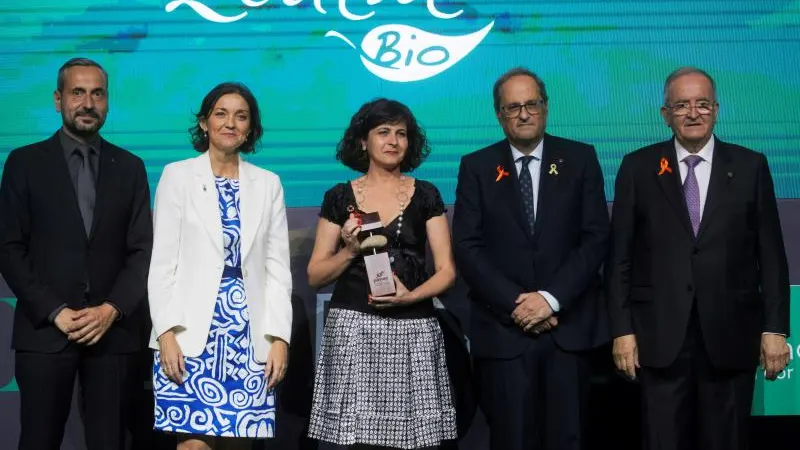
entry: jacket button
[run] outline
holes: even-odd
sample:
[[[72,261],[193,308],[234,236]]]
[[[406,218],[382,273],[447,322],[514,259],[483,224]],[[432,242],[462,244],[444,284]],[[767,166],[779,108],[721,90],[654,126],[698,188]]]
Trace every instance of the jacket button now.
[[[687,291],[689,292],[693,291],[693,285],[691,284],[687,284]]]

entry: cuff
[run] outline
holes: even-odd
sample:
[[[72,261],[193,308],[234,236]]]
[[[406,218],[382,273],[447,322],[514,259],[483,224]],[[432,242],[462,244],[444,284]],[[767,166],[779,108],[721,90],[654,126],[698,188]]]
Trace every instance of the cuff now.
[[[68,306],[66,305],[68,304],[64,303],[60,305],[47,317],[49,323],[53,323],[60,312]]]
[[[538,293],[544,297],[547,302],[550,306],[554,313],[559,312],[560,308],[560,304],[556,298],[553,295],[546,291],[539,291]]]
[[[785,337],[787,337],[787,335],[783,333],[771,332],[762,332],[762,335],[777,335]]]
[[[119,321],[123,318],[123,314],[120,308],[113,303],[109,301],[105,301],[104,304],[107,304],[111,306],[117,311],[118,315],[115,321]]]

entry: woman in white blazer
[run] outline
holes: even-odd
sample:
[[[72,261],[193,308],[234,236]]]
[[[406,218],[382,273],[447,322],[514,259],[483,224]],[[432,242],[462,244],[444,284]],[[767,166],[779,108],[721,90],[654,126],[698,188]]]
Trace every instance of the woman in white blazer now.
[[[252,152],[263,132],[257,102],[247,87],[236,83],[222,83],[205,96],[191,132],[194,146],[201,156],[167,165],[157,186],[154,213],[154,245],[148,283],[153,330],[150,345],[155,350],[153,376],[155,403],[155,429],[178,434],[178,450],[228,448],[250,445],[246,440],[221,438],[265,438],[274,436],[275,406],[274,387],[285,375],[292,320],[290,258],[283,190],[278,176],[244,161],[239,154]]]

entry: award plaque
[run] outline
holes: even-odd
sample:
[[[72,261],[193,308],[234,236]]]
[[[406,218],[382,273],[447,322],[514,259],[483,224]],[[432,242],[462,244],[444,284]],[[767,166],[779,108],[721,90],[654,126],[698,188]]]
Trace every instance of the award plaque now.
[[[364,255],[364,259],[371,292],[373,296],[393,295],[396,291],[392,268],[387,249],[388,241],[384,228],[377,213],[370,213],[361,215],[362,221],[361,230],[358,235],[361,250]]]

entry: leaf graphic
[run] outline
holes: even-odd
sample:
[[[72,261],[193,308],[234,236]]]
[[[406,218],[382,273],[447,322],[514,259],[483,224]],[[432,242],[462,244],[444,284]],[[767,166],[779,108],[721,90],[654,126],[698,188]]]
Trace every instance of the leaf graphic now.
[[[433,77],[453,66],[471,52],[485,37],[493,27],[493,21],[480,30],[463,36],[446,36],[428,32],[408,25],[396,24],[381,25],[369,31],[361,41],[361,61],[370,72],[383,79],[395,82],[411,82]],[[345,37],[335,32],[328,32],[332,36],[343,38]]]

